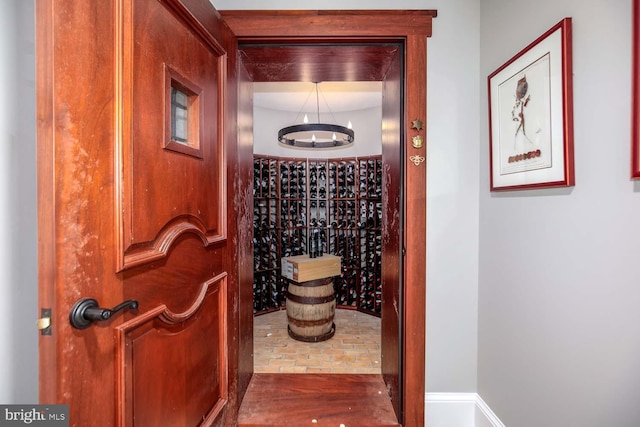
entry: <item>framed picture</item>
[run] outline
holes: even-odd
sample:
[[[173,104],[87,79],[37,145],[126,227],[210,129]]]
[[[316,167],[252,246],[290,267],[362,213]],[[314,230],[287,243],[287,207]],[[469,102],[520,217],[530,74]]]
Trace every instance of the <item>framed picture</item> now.
[[[574,186],[572,76],[572,55],[571,18],[565,18],[517,54],[488,77],[490,146],[490,191],[512,190]]]
[[[631,139],[632,143],[631,150],[631,179],[640,179],[640,0],[633,0],[632,25],[632,38],[633,54],[632,59],[633,63],[632,70],[632,126]]]

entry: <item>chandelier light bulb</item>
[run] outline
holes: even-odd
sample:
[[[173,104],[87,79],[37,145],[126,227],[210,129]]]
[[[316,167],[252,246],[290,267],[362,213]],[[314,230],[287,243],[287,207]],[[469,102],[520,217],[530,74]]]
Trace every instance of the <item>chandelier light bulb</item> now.
[[[303,120],[304,124],[297,124],[281,128],[278,132],[278,143],[282,145],[302,148],[315,149],[333,149],[337,147],[350,146],[353,144],[355,135],[350,120],[348,128],[339,124],[325,123],[320,122],[319,94],[318,83],[314,82],[316,101],[317,123],[310,123],[308,113],[304,114]],[[298,114],[302,114],[303,106]],[[298,115],[295,120],[297,121],[299,117]]]
[[[348,127],[348,129],[352,129],[352,125],[351,121],[348,121],[347,129]]]

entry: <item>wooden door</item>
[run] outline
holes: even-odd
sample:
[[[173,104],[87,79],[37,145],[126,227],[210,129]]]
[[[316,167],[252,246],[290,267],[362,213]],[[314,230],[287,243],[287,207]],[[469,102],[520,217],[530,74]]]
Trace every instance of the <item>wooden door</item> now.
[[[251,289],[251,199],[246,195],[251,181],[250,155],[237,145],[237,40],[207,0],[38,0],[37,7],[38,158],[40,307],[51,309],[51,323],[40,338],[40,402],[70,404],[70,425],[168,426],[233,425],[240,398],[251,374],[251,352],[244,351],[251,341],[250,303],[239,289]],[[125,309],[106,320],[73,327],[69,315],[77,301],[92,297],[101,307],[112,308],[126,300],[136,300],[138,309]]]
[[[404,83],[402,74],[403,46],[399,43],[384,77],[382,88],[382,213],[382,264],[381,268],[382,278],[381,347],[381,366],[382,374],[398,420],[402,423],[402,370],[401,315],[403,308],[401,293],[403,286],[403,261],[402,257],[404,216],[402,210],[404,181],[403,180],[403,165],[401,161],[403,157],[402,130],[400,125],[403,121],[402,95]]]

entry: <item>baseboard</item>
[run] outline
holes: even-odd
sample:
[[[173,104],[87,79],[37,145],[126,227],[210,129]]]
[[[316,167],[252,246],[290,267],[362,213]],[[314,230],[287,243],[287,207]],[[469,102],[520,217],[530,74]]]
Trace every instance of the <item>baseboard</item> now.
[[[506,427],[477,393],[425,393],[425,426],[430,427]]]
[[[497,416],[478,394],[474,394],[476,395],[476,401],[477,415],[482,416],[488,422],[487,427],[505,427],[505,425]],[[481,423],[480,425],[476,425],[476,427],[484,427]]]

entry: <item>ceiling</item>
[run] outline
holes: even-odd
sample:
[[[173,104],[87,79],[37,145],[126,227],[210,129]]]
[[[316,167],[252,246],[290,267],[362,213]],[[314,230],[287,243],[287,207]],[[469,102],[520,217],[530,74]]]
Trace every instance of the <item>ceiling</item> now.
[[[362,43],[346,42],[328,45],[320,43],[300,44],[249,44],[240,46],[240,53],[242,61],[254,83],[254,104],[259,107],[290,112],[315,111],[319,107],[320,112],[337,112],[361,110],[380,106],[382,82],[393,59],[399,53],[399,46],[394,43]],[[316,98],[314,82],[318,82],[318,97]]]
[[[302,111],[306,112],[315,111],[319,107],[320,113],[334,112],[333,113],[368,109],[381,106],[382,100],[382,82],[322,82],[318,84],[318,97],[316,95],[314,82],[254,82],[254,105],[263,108],[297,113]]]

